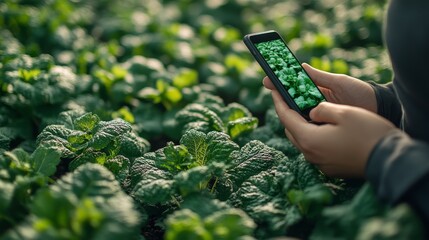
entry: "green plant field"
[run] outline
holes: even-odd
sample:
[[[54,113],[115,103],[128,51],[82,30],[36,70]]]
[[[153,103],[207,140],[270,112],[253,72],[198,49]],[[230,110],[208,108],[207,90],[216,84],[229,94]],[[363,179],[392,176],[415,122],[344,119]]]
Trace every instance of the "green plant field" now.
[[[364,181],[329,178],[313,167],[285,136],[283,128],[277,118],[269,92],[262,87],[263,73],[240,40],[248,33],[274,29],[282,34],[299,59],[321,69],[381,83],[390,82],[392,75],[381,36],[384,0],[317,1],[307,0],[264,1],[260,0],[206,0],[200,1],[172,0],[1,0],[0,5],[0,239],[280,239],[286,236],[307,239],[423,239],[423,229],[419,220],[408,205],[390,206],[377,199],[373,189]]]

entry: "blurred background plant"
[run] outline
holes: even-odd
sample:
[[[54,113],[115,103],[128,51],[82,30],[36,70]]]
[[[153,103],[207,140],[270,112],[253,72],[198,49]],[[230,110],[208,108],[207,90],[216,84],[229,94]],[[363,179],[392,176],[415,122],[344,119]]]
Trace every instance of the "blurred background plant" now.
[[[305,161],[302,155],[284,136],[283,129],[276,116],[269,92],[262,87],[261,81],[264,75],[241,41],[244,34],[274,29],[281,33],[299,59],[325,71],[348,74],[366,81],[389,82],[392,76],[381,33],[386,0],[266,0],[119,0],[1,0],[0,5],[0,167],[0,235],[12,228],[8,235],[12,239],[25,237],[37,239],[106,236],[117,234],[127,239],[134,238],[161,239],[166,231],[168,239],[192,238],[207,239],[263,238],[287,234],[307,238],[315,228],[315,237],[333,237],[332,226],[342,226],[342,213],[353,213],[369,202],[374,211],[348,219],[356,226],[375,216],[371,224],[381,224],[385,220],[397,225],[407,219],[416,220],[408,207],[401,207],[388,216],[367,186],[353,199],[363,183],[350,183],[337,179],[327,179]],[[45,200],[53,204],[69,203],[57,209],[64,211],[64,223],[51,213],[56,209],[42,206]],[[126,219],[130,216],[125,231],[114,232],[119,219]],[[208,156],[217,160],[207,166],[191,162]],[[229,144],[235,151],[219,155],[222,144]],[[364,229],[372,229],[370,234],[359,236],[386,236],[366,224]],[[343,232],[342,238],[349,239],[357,234],[356,230]],[[246,195],[262,194],[261,201],[254,201]],[[163,166],[169,165],[182,171],[168,172]],[[202,201],[209,203],[205,210],[195,206]],[[125,205],[112,204],[111,200],[124,199]],[[88,183],[91,189],[79,188],[81,182]],[[325,225],[317,222],[318,216],[328,220]],[[120,181],[112,187],[108,186],[109,181]],[[236,226],[247,226],[238,232]],[[10,219],[11,212],[19,213]],[[163,179],[153,182],[154,177]],[[260,161],[257,168],[254,161]]]

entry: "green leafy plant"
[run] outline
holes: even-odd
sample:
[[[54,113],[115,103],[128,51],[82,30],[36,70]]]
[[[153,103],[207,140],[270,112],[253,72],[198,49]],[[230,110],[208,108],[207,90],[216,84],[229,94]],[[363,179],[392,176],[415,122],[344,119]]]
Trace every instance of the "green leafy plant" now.
[[[258,119],[252,116],[252,115],[248,109],[241,105],[236,103],[232,103],[226,106],[222,102],[209,100],[208,102],[194,103],[187,106],[176,114],[178,124],[183,126],[183,131],[186,131],[190,129],[194,129],[205,132],[214,131],[225,132],[234,139],[241,135],[251,131],[257,127],[258,123]]]
[[[213,199],[195,196],[190,196],[181,206],[182,209],[175,212],[166,219],[166,229],[165,239],[220,239],[231,240],[241,238],[254,239],[251,237],[256,224],[244,212],[238,209],[229,207],[228,205]],[[204,201],[205,203],[203,208],[197,207],[199,202]]]
[[[2,101],[13,107],[20,107],[21,105],[30,106],[39,106],[45,104],[57,104],[65,101],[76,93],[77,77],[70,68],[61,66],[55,66],[52,57],[48,55],[41,55],[37,58],[33,58],[27,55],[23,55],[7,62],[1,69],[0,74],[2,78],[4,86],[10,93],[3,97]]]
[[[140,220],[140,214],[134,209],[132,199],[123,192],[111,173],[105,168],[101,166],[92,164],[88,164],[79,168],[74,172],[63,177],[53,185],[46,189],[38,191],[33,201],[30,205],[31,213],[24,221],[12,231],[8,232],[5,236],[9,239],[19,239],[23,238],[42,239],[50,238],[61,239],[104,238],[136,238],[138,235],[138,228]]]
[[[378,201],[375,193],[362,183],[354,184],[346,180],[326,178],[285,138],[284,131],[273,108],[271,93],[262,86],[263,73],[242,44],[240,36],[269,26],[283,33],[299,58],[323,70],[349,74],[361,79],[385,83],[392,79],[391,67],[380,36],[385,1],[280,1],[267,8],[266,1],[224,1],[122,0],[52,0],[46,1],[24,0],[2,0],[0,8],[0,239],[15,239],[273,239],[287,237],[306,239],[418,239],[423,237],[421,222],[408,205],[392,207]],[[283,72],[286,79],[296,75],[292,93],[302,106],[308,98],[300,93],[305,91],[314,99],[315,92],[305,84],[307,77],[294,69]]]
[[[0,196],[1,200],[0,209],[0,234],[3,234],[13,228],[29,214],[30,210],[29,204],[32,202],[33,196],[38,190],[46,185],[48,181],[46,174],[50,175],[52,167],[40,163],[45,159],[40,154],[43,150],[39,150],[39,154],[34,154],[32,155],[21,149],[17,148],[12,151],[5,151],[0,154]],[[55,163],[59,158],[50,159]]]
[[[422,226],[411,209],[405,205],[400,205],[390,209],[378,200],[373,189],[369,184],[365,184],[350,202],[344,204],[326,208],[323,211],[322,216],[310,238],[315,239],[338,238],[345,239],[353,237],[357,239],[382,239],[408,236],[406,238],[413,236],[419,239],[422,238]],[[414,223],[411,231],[409,228],[403,228],[401,232],[396,230],[403,221],[409,221]],[[339,226],[339,228],[334,230],[333,226]],[[345,226],[356,226],[352,229]],[[365,207],[365,211],[361,210]]]
[[[214,185],[223,170],[223,166],[230,161],[229,157],[232,151],[238,149],[238,145],[231,141],[228,136],[219,132],[211,132],[207,134],[192,130],[183,135],[180,141],[181,145],[175,146],[171,143],[165,147],[154,152],[148,153],[141,158],[136,159],[131,169],[131,182],[132,190],[131,194],[138,200],[145,204],[154,204],[161,203],[166,204],[172,201],[180,195],[185,196],[191,193],[208,190],[213,192]]]
[[[78,112],[70,112],[64,112],[61,116],[62,119],[58,125],[51,125],[45,128],[39,135],[37,140],[38,146],[44,148],[59,152],[62,159],[68,164],[68,167],[71,171],[88,162],[97,163],[105,166],[114,173],[118,180],[122,182],[126,179],[128,172],[130,163],[149,149],[150,145],[145,139],[139,137],[133,133],[130,124],[121,119],[109,121],[101,121],[97,115],[89,113],[80,116]]]
[[[146,87],[141,90],[138,94],[139,97],[150,100],[157,104],[160,103],[167,109],[170,109],[179,104],[184,99],[182,91],[184,88],[188,88],[198,83],[198,77],[197,72],[189,69],[184,69],[172,78],[171,82],[167,79],[162,78],[158,78],[154,88],[150,87]]]

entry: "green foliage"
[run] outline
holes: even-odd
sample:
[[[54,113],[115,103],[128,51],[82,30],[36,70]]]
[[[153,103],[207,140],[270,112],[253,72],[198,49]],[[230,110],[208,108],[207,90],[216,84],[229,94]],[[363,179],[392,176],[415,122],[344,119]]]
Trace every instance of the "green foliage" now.
[[[209,240],[214,239],[220,239],[229,240],[246,238],[247,239],[252,239],[252,233],[255,227],[255,223],[242,211],[238,209],[232,208],[216,200],[200,198],[196,198],[200,201],[204,201],[205,202],[203,211],[200,209],[195,207],[195,203],[193,199],[185,201],[181,210],[178,210],[168,217],[166,224],[167,230],[165,235],[165,239],[205,239]],[[191,200],[191,204],[186,202]],[[210,209],[210,212],[204,210]]]
[[[70,68],[61,66],[54,66],[52,57],[48,55],[41,55],[35,59],[24,54],[19,57],[9,61],[0,69],[0,76],[2,76],[4,87],[11,91],[0,100],[14,107],[29,106],[38,106],[46,104],[56,104],[64,102],[76,93],[77,77]]]
[[[145,86],[137,93],[137,97],[151,101],[155,104],[162,104],[168,111],[187,102],[186,93],[190,88],[198,84],[198,73],[194,70],[186,68],[179,69],[173,73],[168,73],[165,69],[157,72],[148,71],[144,69],[140,69],[137,74],[145,73],[153,78],[151,86]],[[138,61],[145,62],[150,66],[150,61],[156,61],[153,63],[156,67],[159,62],[152,59],[149,60],[137,58]],[[132,68],[134,72],[139,65],[131,62],[129,68]],[[164,68],[161,64],[158,68]],[[143,68],[147,66],[140,66]]]
[[[10,239],[30,238],[33,239],[76,239],[89,238],[100,239],[113,237],[124,239],[137,237],[140,215],[134,208],[131,198],[126,195],[122,192],[118,183],[114,181],[114,176],[106,169],[100,166],[88,164],[77,169],[76,171],[65,176],[48,189],[43,189],[36,194],[33,203],[30,205],[31,213],[24,222],[17,227],[14,231],[10,231],[6,237]]]
[[[184,126],[185,131],[189,129],[196,129],[204,132],[208,132],[213,130],[223,132],[225,131],[223,122],[222,121],[217,114],[208,108],[200,104],[192,104],[181,110],[177,115],[177,121]]]
[[[264,144],[258,141],[251,141],[244,146],[238,151],[233,152],[231,157],[233,160],[230,173],[232,179],[236,187],[238,187],[245,181],[250,177],[258,174],[262,171],[270,169],[272,166],[277,165],[279,161],[283,160],[285,156],[279,152],[275,151]]]
[[[130,125],[122,119],[117,119],[110,121],[101,121],[97,115],[89,113],[80,116],[74,112],[70,112],[63,115],[65,121],[57,125],[50,125],[43,130],[38,137],[37,142],[39,147],[36,154],[47,154],[51,158],[55,157],[58,164],[60,156],[64,161],[69,162],[68,167],[71,171],[82,165],[89,162],[96,163],[103,165],[113,172],[119,181],[123,182],[127,176],[129,168],[130,162],[144,153],[149,150],[149,144],[146,140],[139,137],[133,133]],[[48,160],[47,157],[43,157],[45,162],[35,163],[42,166]],[[49,169],[49,173],[55,173]],[[51,160],[48,164],[53,164]]]
[[[177,121],[179,126],[183,126],[183,131],[185,132],[191,129],[195,129],[202,132],[217,131],[227,133],[233,140],[242,135],[250,132],[258,126],[258,119],[252,116],[249,110],[243,106],[237,103],[232,103],[226,106],[221,102],[203,102],[201,103],[194,103],[187,106],[176,114]]]
[[[320,215],[321,210],[332,201],[332,194],[327,187],[323,185],[322,179],[319,173],[312,170],[311,165],[298,159],[290,160],[280,153],[258,142],[251,142],[242,148],[245,152],[242,156],[252,156],[252,158],[248,158],[246,163],[239,161],[237,166],[233,168],[232,182],[236,184],[239,188],[234,189],[232,194],[228,201],[234,206],[241,208],[249,214],[258,224],[257,235],[262,236],[279,236],[287,233],[296,224],[304,222],[309,226],[311,225],[311,219],[317,219]],[[307,186],[301,183],[302,178],[318,180]],[[297,172],[292,169],[302,169],[302,172]],[[244,148],[247,146],[252,146],[252,148]],[[269,154],[272,156],[270,161]]]
[[[280,151],[288,157],[295,159],[300,153],[297,148],[293,146],[291,142],[284,136],[284,129],[278,118],[273,107],[266,112],[264,121],[265,125],[259,127],[250,132],[243,134],[237,138],[237,142],[241,145],[243,145],[253,140],[258,140],[262,142],[268,146]]]
[[[156,88],[152,88],[148,87],[141,90],[139,94],[139,96],[145,99],[149,99],[153,101],[155,103],[162,103],[167,109],[171,109],[174,105],[178,104],[182,99],[182,94],[179,89],[173,86],[171,86],[162,79],[158,79],[156,82]]]
[[[377,198],[369,184],[366,184],[355,196],[350,203],[346,203],[341,205],[330,207],[323,210],[321,221],[317,224],[315,229],[311,236],[312,239],[317,239],[336,238],[347,239],[357,235],[362,225],[373,216],[380,215],[384,213],[387,209],[385,205],[384,207]],[[354,226],[352,229],[344,226]],[[365,207],[365,211],[361,210]],[[339,226],[337,227],[333,228],[333,226]]]
[[[377,197],[371,186],[367,182],[351,200],[349,203],[344,203],[341,205],[334,206],[323,209],[322,215],[309,239],[325,239],[329,238],[342,239],[348,239],[352,238],[359,239],[386,239],[399,238],[408,239],[413,238],[422,240],[424,232],[420,221],[410,207],[404,204],[393,207],[385,206]],[[345,226],[355,226],[352,228]]]
[[[175,197],[179,196],[185,196],[195,192],[209,190],[210,182],[220,176],[223,171],[224,165],[230,163],[230,155],[234,150],[238,149],[238,145],[231,141],[227,135],[219,132],[211,132],[207,134],[193,130],[191,130],[184,135],[180,141],[181,145],[175,146],[171,143],[167,146],[154,152],[145,154],[142,158],[138,158],[132,166],[130,174],[132,188],[132,194],[138,200],[145,204],[152,204],[161,203],[166,204]]]
[[[241,149],[224,134],[219,132],[213,131],[207,134],[193,130],[187,132],[180,141],[181,145],[170,144],[166,147],[155,152],[148,153],[134,162],[131,169],[131,195],[147,208],[158,204],[171,207],[186,205],[186,199],[197,194],[209,194],[213,197],[230,202],[233,206],[243,209],[262,227],[257,229],[260,236],[278,236],[285,233],[286,228],[303,221],[304,217],[312,219],[320,215],[322,207],[330,203],[332,196],[328,188],[322,185],[323,181],[318,172],[308,167],[294,173],[289,169],[296,168],[302,168],[300,161],[289,161],[282,153],[271,148],[258,141],[252,141],[245,145]],[[178,226],[170,222],[174,229],[184,227],[187,235],[192,232],[185,223],[180,223],[183,216],[177,219]],[[297,178],[307,180],[318,179],[318,182],[308,186],[302,184]],[[190,213],[186,212],[186,221],[204,221]],[[195,225],[196,228],[208,228],[203,224]],[[274,219],[267,211],[279,216]],[[273,206],[269,205],[273,202],[278,202]],[[196,235],[201,230],[195,230]],[[261,193],[264,197],[257,197]],[[268,205],[272,207],[262,207]]]
[[[420,239],[424,238],[423,225],[416,216],[416,214],[409,206],[405,204],[401,204],[386,213],[385,216],[378,217],[374,217],[365,222],[361,228],[360,232],[356,239],[362,240],[365,239],[391,239],[395,238],[400,239]]]
[[[30,211],[29,202],[30,204],[36,191],[47,184],[47,177],[37,172],[32,168],[33,160],[30,154],[21,149],[17,148],[9,152],[7,151],[0,154],[0,217],[0,234],[3,234],[25,218]]]
[[[193,160],[200,166],[205,165],[209,165],[213,163],[219,162],[224,163],[229,163],[229,156],[233,150],[238,149],[238,145],[230,140],[230,138],[226,134],[215,132],[210,132],[206,134],[192,130],[184,134],[180,142],[182,145],[186,146],[189,152],[193,156]]]
[[[57,164],[60,162],[60,153],[57,151],[42,147],[36,149],[33,153],[31,157],[33,165],[32,168],[33,168],[35,172],[40,173],[44,175],[49,176],[55,173]]]
[[[263,73],[242,44],[241,35],[270,28],[281,32],[300,59],[324,70],[353,75],[358,78],[384,83],[391,80],[392,75],[380,32],[385,1],[297,1],[250,1],[236,0],[226,1],[92,0],[52,0],[46,1],[24,0],[2,0],[0,7],[0,238],[25,239],[250,239],[267,239],[280,237],[354,239],[396,238],[417,239],[422,236],[419,221],[407,206],[390,207],[376,200],[375,194],[365,188],[354,197],[360,187],[343,180],[326,178],[314,166],[310,165],[286,137],[273,107],[271,93],[262,86]],[[305,89],[299,83],[294,89],[297,96]],[[132,201],[123,191],[130,195],[138,205],[135,209]],[[289,71],[290,76],[298,73]]]
[[[0,134],[0,151],[7,149],[9,149],[10,139],[6,136],[1,133]]]

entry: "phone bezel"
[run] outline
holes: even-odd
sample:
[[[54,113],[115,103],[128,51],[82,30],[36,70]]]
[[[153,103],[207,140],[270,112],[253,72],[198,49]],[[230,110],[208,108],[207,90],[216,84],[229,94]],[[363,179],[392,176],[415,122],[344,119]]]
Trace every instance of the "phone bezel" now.
[[[272,81],[276,88],[279,92],[285,101],[288,105],[290,107],[302,115],[306,120],[310,121],[309,113],[315,106],[301,110],[290,95],[284,86],[275,74],[266,61],[260,53],[254,44],[275,40],[281,40],[289,51],[299,64],[301,66],[301,62],[299,60],[291,50],[286,43],[279,33],[273,30],[268,31],[248,34],[244,36],[243,41],[251,53],[267,75]],[[302,69],[309,77],[316,86],[326,102],[326,98],[311,78],[305,69],[301,67]]]

